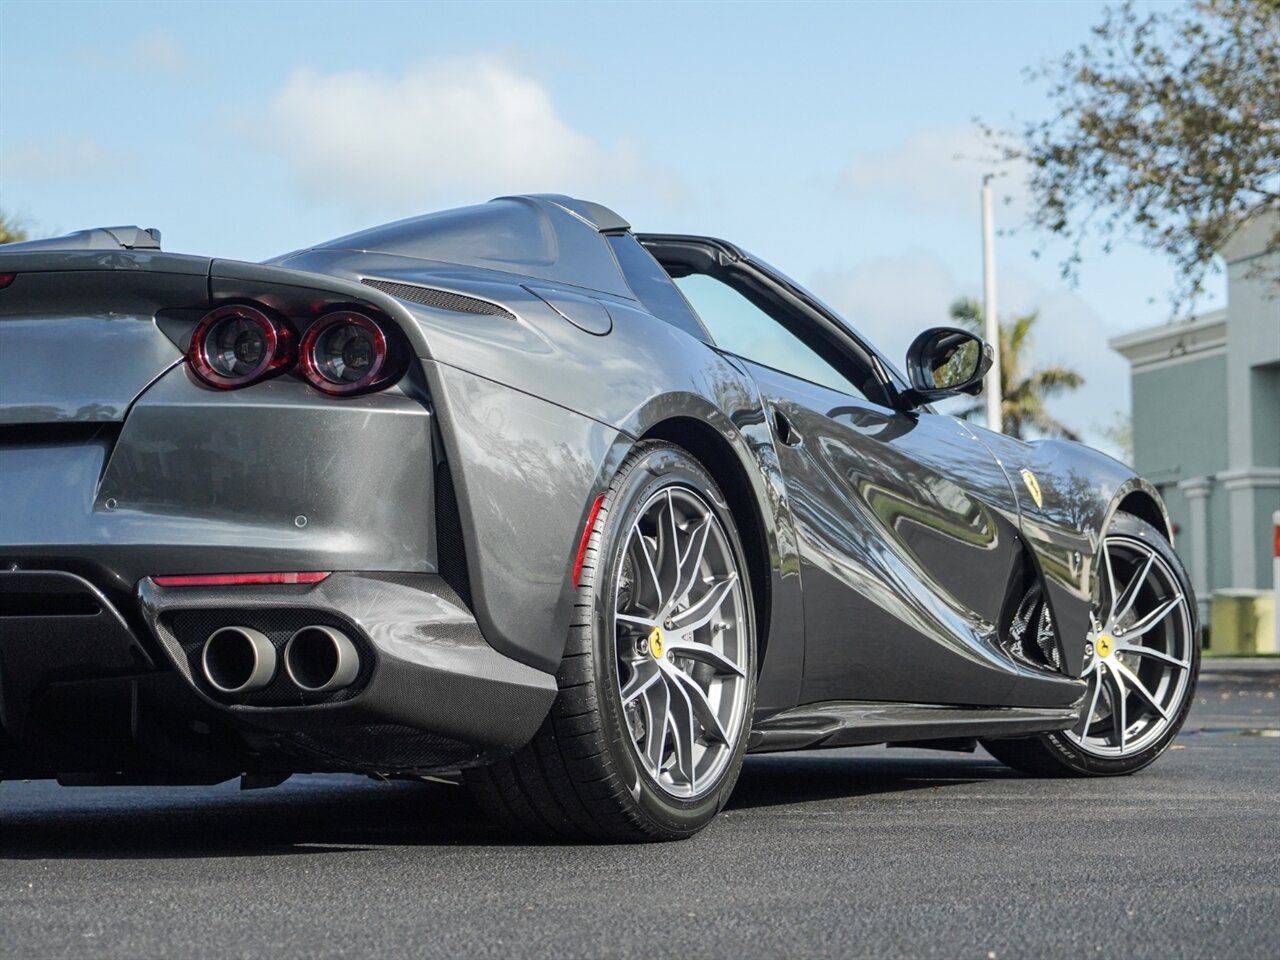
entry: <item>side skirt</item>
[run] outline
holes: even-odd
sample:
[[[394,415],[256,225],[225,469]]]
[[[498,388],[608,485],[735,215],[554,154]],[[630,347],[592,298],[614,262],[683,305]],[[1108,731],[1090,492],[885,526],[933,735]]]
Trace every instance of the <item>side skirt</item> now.
[[[978,738],[1002,738],[1071,728],[1079,719],[1079,708],[992,708],[872,702],[827,702],[802,706],[777,714],[755,724],[749,740],[749,752],[785,751],[819,747],[838,747],[887,743],[911,743]]]

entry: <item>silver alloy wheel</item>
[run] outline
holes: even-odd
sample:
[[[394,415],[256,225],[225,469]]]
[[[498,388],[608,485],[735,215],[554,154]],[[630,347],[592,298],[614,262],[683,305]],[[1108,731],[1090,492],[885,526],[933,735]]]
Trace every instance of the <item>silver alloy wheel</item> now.
[[[748,685],[748,622],[741,576],[732,545],[720,521],[701,495],[686,486],[672,486],[656,492],[645,504],[628,535],[614,588],[617,677],[624,716],[637,756],[651,777],[667,794],[683,799],[693,799],[713,789],[735,752],[737,732],[742,728]]]
[[[1177,718],[1191,678],[1193,631],[1186,597],[1169,563],[1147,541],[1127,535],[1112,535],[1103,540],[1102,601],[1092,615],[1083,677],[1090,680],[1085,699],[1086,709],[1076,727],[1065,733],[1074,744],[1090,755],[1112,758],[1132,756],[1153,745]]]

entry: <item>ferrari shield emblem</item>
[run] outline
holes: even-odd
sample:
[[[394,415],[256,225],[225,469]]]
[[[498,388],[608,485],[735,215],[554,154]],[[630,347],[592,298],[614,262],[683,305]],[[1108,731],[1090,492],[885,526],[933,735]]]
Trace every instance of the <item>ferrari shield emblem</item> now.
[[[663,656],[665,648],[663,630],[659,627],[655,626],[651,631],[648,638],[649,644],[649,650],[653,657],[659,659]]]
[[[1041,487],[1035,475],[1029,470],[1025,468],[1021,470],[1021,476],[1033,500],[1038,508],[1043,506]]]

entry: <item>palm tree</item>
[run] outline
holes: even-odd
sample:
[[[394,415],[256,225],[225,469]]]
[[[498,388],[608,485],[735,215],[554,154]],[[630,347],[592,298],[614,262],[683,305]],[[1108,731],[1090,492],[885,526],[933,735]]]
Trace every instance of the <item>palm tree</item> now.
[[[1000,377],[1002,394],[1002,429],[1005,434],[1026,440],[1029,429],[1038,434],[1058,435],[1073,440],[1079,440],[1078,434],[1048,414],[1043,402],[1053,395],[1080,387],[1085,381],[1080,372],[1061,366],[1041,367],[1024,376],[1023,369],[1029,349],[1032,330],[1038,319],[1038,312],[1032,312],[999,324]],[[984,320],[980,304],[971,298],[959,298],[949,307],[952,320],[980,335],[984,334]],[[977,419],[985,410],[985,404],[979,403],[960,411],[958,415],[967,419]]]

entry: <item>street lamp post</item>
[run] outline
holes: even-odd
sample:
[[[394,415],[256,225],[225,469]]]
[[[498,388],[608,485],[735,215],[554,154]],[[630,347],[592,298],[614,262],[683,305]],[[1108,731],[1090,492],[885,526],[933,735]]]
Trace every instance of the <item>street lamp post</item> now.
[[[990,345],[994,354],[992,366],[985,378],[986,418],[987,428],[997,432],[1002,432],[1002,405],[1000,339],[999,334],[995,264],[994,231],[990,182],[993,175],[987,174],[983,177],[981,193],[984,293],[983,311],[985,324],[985,338]]]

